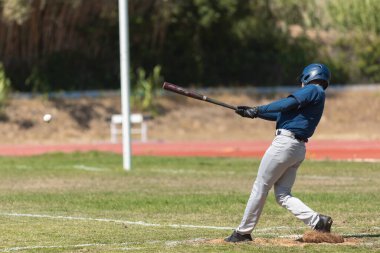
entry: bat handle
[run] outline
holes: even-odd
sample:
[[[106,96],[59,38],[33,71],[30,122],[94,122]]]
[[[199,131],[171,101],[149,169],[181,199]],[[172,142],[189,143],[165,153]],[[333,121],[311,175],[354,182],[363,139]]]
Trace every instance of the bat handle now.
[[[205,97],[204,101],[211,103],[228,108],[233,110],[237,110],[237,107],[235,106],[233,106],[229,104],[227,104],[217,100],[204,96]]]

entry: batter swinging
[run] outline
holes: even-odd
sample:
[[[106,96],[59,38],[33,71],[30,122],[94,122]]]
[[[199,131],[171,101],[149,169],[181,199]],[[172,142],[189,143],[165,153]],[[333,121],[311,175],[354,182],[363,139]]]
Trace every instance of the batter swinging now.
[[[269,104],[256,107],[238,106],[235,112],[243,117],[254,118],[259,118],[272,121],[276,121],[276,136],[264,155],[260,164],[257,177],[254,183],[241,223],[231,235],[224,240],[227,242],[233,242],[252,241],[251,234],[258,222],[265,203],[268,192],[274,186],[276,200],[280,205],[289,210],[292,214],[314,230],[325,232],[330,232],[332,221],[331,217],[319,214],[311,209],[299,199],[291,195],[291,190],[296,178],[297,169],[305,158],[306,149],[305,144],[313,134],[321,118],[324,108],[325,98],[325,94],[324,90],[328,87],[331,75],[329,69],[323,64],[314,63],[304,68],[299,80],[302,87],[286,98],[273,102]]]

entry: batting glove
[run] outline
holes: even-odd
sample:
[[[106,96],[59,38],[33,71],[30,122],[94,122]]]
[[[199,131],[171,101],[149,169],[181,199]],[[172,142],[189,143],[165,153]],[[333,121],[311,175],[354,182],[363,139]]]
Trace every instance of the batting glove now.
[[[238,106],[234,113],[236,113],[243,117],[252,118],[256,118],[258,114],[258,107],[239,106]]]

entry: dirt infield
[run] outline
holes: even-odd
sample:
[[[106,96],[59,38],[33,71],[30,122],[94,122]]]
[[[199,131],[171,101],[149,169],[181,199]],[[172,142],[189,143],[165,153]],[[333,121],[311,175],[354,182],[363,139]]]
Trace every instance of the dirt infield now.
[[[188,142],[146,142],[148,143],[136,142],[132,143],[132,155],[143,156],[149,155],[156,156],[195,156],[218,157],[251,157],[258,158],[262,156],[269,145],[271,141],[259,141],[251,142],[245,141],[195,142],[186,141]],[[380,141],[364,141],[314,140],[307,144],[307,159],[316,160],[337,160],[380,161]],[[36,144],[21,145],[17,144],[0,145],[0,156],[27,156],[55,152],[74,152],[101,151],[118,153],[122,153],[122,144],[101,143],[96,144],[46,144],[42,145]]]

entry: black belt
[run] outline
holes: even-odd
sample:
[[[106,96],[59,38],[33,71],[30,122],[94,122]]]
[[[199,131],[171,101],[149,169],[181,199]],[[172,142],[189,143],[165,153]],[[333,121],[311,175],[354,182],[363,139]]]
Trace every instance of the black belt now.
[[[308,141],[307,137],[306,139],[304,138],[300,138],[302,137],[295,136],[295,140],[296,139],[299,141],[307,143]]]
[[[289,133],[284,134],[286,133],[282,133],[280,129],[277,129],[276,132],[276,137],[277,135],[281,135],[281,134],[285,136],[292,137],[297,140],[303,142],[307,143],[308,141],[308,139],[307,138],[303,138],[298,136],[294,134],[290,131],[288,130],[287,132]]]

